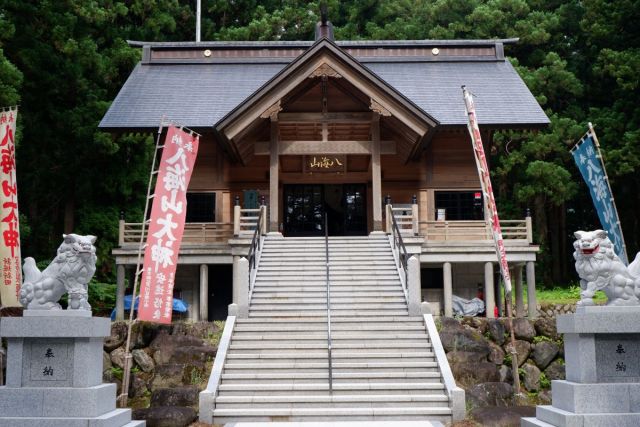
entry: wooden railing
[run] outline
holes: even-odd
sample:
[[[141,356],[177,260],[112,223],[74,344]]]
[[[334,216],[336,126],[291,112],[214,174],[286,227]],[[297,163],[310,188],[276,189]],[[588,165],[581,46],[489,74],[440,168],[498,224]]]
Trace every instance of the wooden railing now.
[[[478,221],[419,221],[419,234],[425,237],[425,240],[438,241],[458,241],[481,240],[492,240],[491,230],[485,221],[480,220]],[[500,223],[504,240],[505,239],[524,240],[533,244],[531,216],[524,219],[520,220],[501,220]]]
[[[215,243],[227,243],[228,239],[233,237],[233,223],[219,223],[213,222],[211,223],[186,223],[182,240],[183,244],[190,244],[203,245]],[[119,227],[119,246],[135,245],[139,244],[142,232],[142,223],[130,223],[120,220]]]

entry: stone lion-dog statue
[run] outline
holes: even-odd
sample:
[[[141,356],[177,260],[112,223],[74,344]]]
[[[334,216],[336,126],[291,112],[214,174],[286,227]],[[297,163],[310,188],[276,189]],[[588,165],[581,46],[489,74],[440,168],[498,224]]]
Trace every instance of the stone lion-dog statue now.
[[[576,305],[581,306],[589,306],[594,305],[593,297],[596,291],[601,290],[606,294],[608,300],[606,305],[623,306],[640,305],[640,252],[636,257],[634,261],[627,267],[614,252],[614,246],[608,237],[607,232],[602,230],[593,231],[578,231],[574,233],[576,240],[574,244],[575,251],[573,255],[576,261],[575,268],[580,278],[581,294],[581,299]]]
[[[75,234],[63,234],[64,239],[57,251],[57,257],[41,272],[37,267],[34,259],[30,257],[25,259],[23,267],[24,275],[24,281],[20,293],[20,303],[27,309],[54,310],[60,310],[61,306],[58,302],[64,294],[68,292],[68,310],[91,310],[88,300],[88,284],[96,270],[96,249],[94,245],[96,237],[91,235],[83,236]]]

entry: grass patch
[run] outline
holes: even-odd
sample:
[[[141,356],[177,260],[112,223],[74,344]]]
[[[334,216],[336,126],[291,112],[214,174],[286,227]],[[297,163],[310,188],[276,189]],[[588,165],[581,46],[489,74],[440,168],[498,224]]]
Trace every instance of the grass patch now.
[[[536,291],[537,300],[539,304],[545,303],[550,304],[573,304],[580,300],[580,296],[581,288],[576,285],[572,285],[567,288],[555,287],[551,289],[541,289]],[[597,291],[593,299],[596,304],[604,304],[606,301],[606,297],[603,291]]]

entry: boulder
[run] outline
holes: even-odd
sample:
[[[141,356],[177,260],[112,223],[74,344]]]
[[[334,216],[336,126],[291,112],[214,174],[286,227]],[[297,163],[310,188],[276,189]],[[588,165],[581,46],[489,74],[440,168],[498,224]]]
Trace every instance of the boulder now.
[[[198,407],[199,391],[197,387],[193,386],[183,386],[185,387],[164,388],[152,390],[150,406],[181,406],[190,407],[197,409]]]
[[[460,322],[456,319],[451,317],[446,317],[442,316],[444,317],[440,317],[441,327],[440,332],[443,332],[449,330],[461,330],[464,328],[463,327]]]
[[[132,354],[133,358],[143,372],[152,372],[155,366],[153,359],[142,349],[133,349]]]
[[[483,407],[473,409],[470,413],[471,418],[483,426],[502,427],[520,427],[521,423],[520,419],[523,417],[535,417],[535,406],[513,406],[508,408],[502,407]]]
[[[213,347],[201,345],[202,346],[193,346],[179,347],[174,350],[171,359],[171,363],[176,363],[187,364],[201,368],[205,367],[206,362],[214,359],[216,354],[217,349]]]
[[[161,365],[156,365],[153,378],[152,385],[153,389],[165,388],[178,387],[183,385],[183,379],[185,372],[185,366],[182,364],[165,364]]]
[[[463,317],[462,324],[472,328],[478,331],[479,333],[484,334],[487,328],[487,319],[483,317]]]
[[[511,366],[503,365],[502,365],[498,367],[499,382],[503,382],[512,383],[513,381],[513,374]]]
[[[555,380],[565,380],[565,364],[559,359],[554,360],[556,361],[551,362],[547,368],[544,371],[545,374],[550,381]]]
[[[495,364],[488,362],[477,362],[475,363],[457,363],[451,364],[452,371],[456,380],[466,384],[475,384],[485,382],[497,382],[499,378],[498,370]]]
[[[136,322],[133,326],[132,331],[131,344],[133,349],[138,349],[148,347],[153,340],[159,335],[164,334],[169,334],[172,329],[172,325],[167,325],[148,322]]]
[[[175,336],[185,335],[195,337],[202,339],[206,339],[212,336],[221,329],[213,322],[201,321],[192,323],[190,322],[181,322],[173,324],[173,328],[171,334]]]
[[[503,382],[488,382],[486,383],[480,383],[475,385],[466,391],[467,402],[471,404],[474,407],[497,406],[504,407],[513,405],[513,388],[510,384]]]
[[[542,341],[536,344],[531,354],[531,357],[537,366],[541,369],[545,369],[557,355],[559,351],[559,346],[555,342],[547,341]]]
[[[121,368],[124,368],[125,360],[125,349],[121,347],[114,350],[110,353],[110,358],[112,363],[117,366]]]
[[[159,333],[151,343],[149,347],[152,352],[153,350],[153,358],[156,364],[165,364],[173,362],[173,356],[177,349],[187,347],[202,346],[202,340],[198,338],[184,335],[170,335],[166,333]]]
[[[440,332],[440,337],[444,348],[447,352],[454,351],[463,351],[483,354],[485,358],[490,351],[488,343],[482,335],[475,331],[466,329],[455,330],[447,329]]]
[[[103,372],[112,368],[112,362],[110,356],[107,352],[103,351]]]
[[[483,352],[477,353],[479,352],[457,351],[452,351],[447,354],[447,358],[450,363],[471,363],[483,361],[486,361],[486,356]]]
[[[551,338],[553,340],[558,340],[560,337],[557,332],[556,323],[555,319],[545,318],[539,318],[535,320],[534,325],[537,334]]]
[[[529,342],[521,340],[515,340],[515,350],[517,355],[518,363],[518,367],[522,366],[527,359],[530,353],[530,348],[531,346]],[[503,347],[507,355],[511,354],[512,348],[511,342],[509,342]]]
[[[534,392],[540,390],[540,377],[541,373],[540,369],[532,363],[526,363],[520,368],[522,371],[522,381],[524,386],[527,391]]]
[[[148,392],[147,385],[146,381],[139,375],[135,373],[132,373],[130,378],[129,387],[129,396],[134,398],[137,397],[143,397]]]
[[[515,338],[517,339],[524,340],[531,342],[536,335],[535,328],[529,320],[525,318],[514,318],[512,320]],[[507,330],[508,328],[508,322],[507,324]]]
[[[193,408],[164,406],[165,407],[152,407],[141,409],[134,409],[132,416],[134,420],[145,420],[147,427],[185,427],[190,425],[197,417],[197,413]]]
[[[116,335],[116,336],[113,335],[106,338],[105,339],[103,345],[104,350],[109,353],[116,349],[116,348],[120,347],[124,344],[125,338]]]
[[[497,365],[501,365],[504,362],[505,354],[504,350],[497,344],[492,342],[489,342],[490,351],[488,357],[488,361],[493,363]]]
[[[547,390],[543,390],[538,393],[538,397],[539,405],[550,405],[552,402],[552,393],[550,389],[545,389]]]
[[[502,321],[498,319],[487,319],[487,331],[492,340],[499,345],[502,345],[505,341],[505,334],[506,330]]]

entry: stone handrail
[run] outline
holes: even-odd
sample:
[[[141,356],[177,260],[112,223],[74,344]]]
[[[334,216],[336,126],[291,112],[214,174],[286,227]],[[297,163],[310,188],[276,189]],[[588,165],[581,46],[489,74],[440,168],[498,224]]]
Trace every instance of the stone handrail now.
[[[213,424],[213,411],[215,408],[215,401],[217,396],[226,357],[230,344],[236,318],[235,316],[228,316],[225,325],[218,347],[210,377],[206,389],[199,393],[199,420],[204,423]]]
[[[423,316],[428,335],[431,342],[433,351],[440,370],[445,388],[450,400],[452,412],[452,421],[464,420],[466,409],[465,398],[465,391],[461,388],[457,386],[444,349],[440,340],[438,332],[432,314],[424,314]]]

